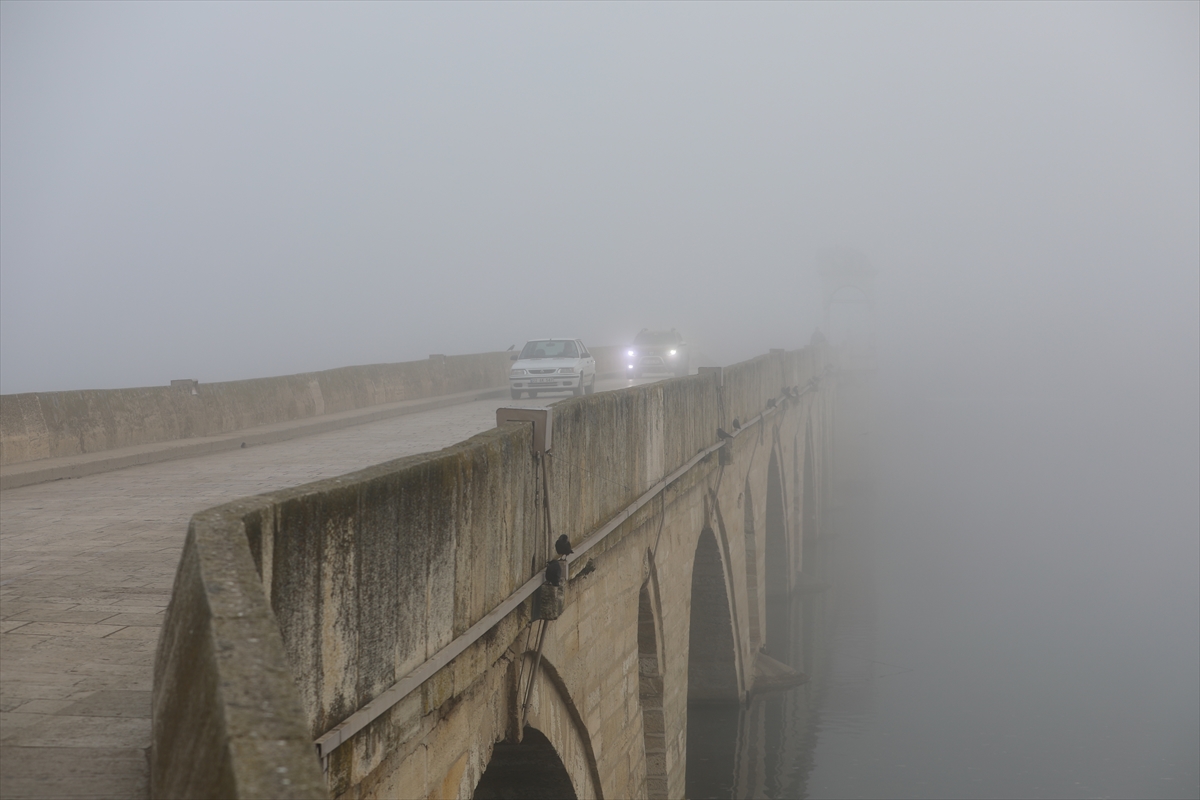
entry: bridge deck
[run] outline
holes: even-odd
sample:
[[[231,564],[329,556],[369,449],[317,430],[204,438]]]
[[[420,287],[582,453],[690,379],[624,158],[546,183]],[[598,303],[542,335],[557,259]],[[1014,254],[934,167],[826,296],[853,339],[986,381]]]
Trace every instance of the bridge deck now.
[[[140,798],[148,796],[148,769],[145,752],[150,742],[150,699],[154,651],[189,518],[197,511],[241,497],[338,475],[394,458],[439,449],[495,426],[495,408],[504,405],[544,405],[561,397],[533,401],[485,400],[404,416],[304,438],[2,491],[0,510],[0,786],[3,798],[97,797]],[[598,389],[622,388],[627,380],[600,381]]]

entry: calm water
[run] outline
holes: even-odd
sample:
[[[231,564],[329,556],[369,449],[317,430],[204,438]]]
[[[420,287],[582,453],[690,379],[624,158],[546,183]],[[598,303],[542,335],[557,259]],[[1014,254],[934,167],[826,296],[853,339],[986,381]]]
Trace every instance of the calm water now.
[[[1103,420],[1076,405],[1045,401],[924,399],[881,418],[869,433],[876,443],[874,489],[841,499],[821,565],[832,588],[793,601],[790,661],[812,678],[793,692],[756,698],[749,709],[693,709],[689,734],[689,797],[1200,798],[1200,601],[1198,571],[1197,469],[1191,440],[1157,440],[1154,426],[1105,428]]]

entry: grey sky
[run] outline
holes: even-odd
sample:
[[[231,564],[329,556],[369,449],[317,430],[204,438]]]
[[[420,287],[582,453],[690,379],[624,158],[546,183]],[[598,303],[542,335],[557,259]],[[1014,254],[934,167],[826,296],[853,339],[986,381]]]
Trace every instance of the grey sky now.
[[[537,335],[577,335],[592,343],[619,343],[644,326],[676,326],[719,362],[805,341],[820,316],[812,254],[840,244],[866,252],[879,269],[883,345],[933,364],[976,360],[1051,376],[1065,368],[1092,375],[1141,360],[1194,392],[1197,343],[1200,96],[1196,4],[611,4],[33,4],[5,1],[0,12],[0,391],[10,392],[162,384],[177,376],[212,381],[506,347]]]

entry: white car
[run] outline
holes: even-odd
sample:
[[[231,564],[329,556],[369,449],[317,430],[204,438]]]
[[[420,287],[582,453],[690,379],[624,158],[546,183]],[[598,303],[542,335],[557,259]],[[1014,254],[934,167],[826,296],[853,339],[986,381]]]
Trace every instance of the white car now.
[[[510,371],[510,390],[513,399],[518,399],[525,393],[534,398],[541,392],[554,392],[569,391],[577,396],[595,391],[596,363],[581,341],[576,339],[544,339],[528,341],[518,355],[512,356],[513,364]]]

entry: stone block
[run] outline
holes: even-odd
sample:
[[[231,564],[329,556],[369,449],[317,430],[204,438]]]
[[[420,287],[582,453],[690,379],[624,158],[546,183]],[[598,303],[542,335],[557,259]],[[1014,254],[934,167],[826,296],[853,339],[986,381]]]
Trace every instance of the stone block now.
[[[95,747],[38,747],[34,754],[30,748],[0,746],[0,777],[5,797],[21,798],[78,797],[82,786],[93,796],[120,797],[149,797],[149,771],[144,750],[139,748]]]
[[[258,797],[267,800],[296,800],[327,797],[325,782],[318,770],[300,766],[307,760],[312,760],[312,743],[307,740],[277,740],[250,738],[238,738],[229,743],[230,758],[234,774],[234,793],[227,796],[245,800]]]
[[[422,714],[428,714],[439,708],[454,695],[454,670],[443,667],[421,686],[422,702]]]

